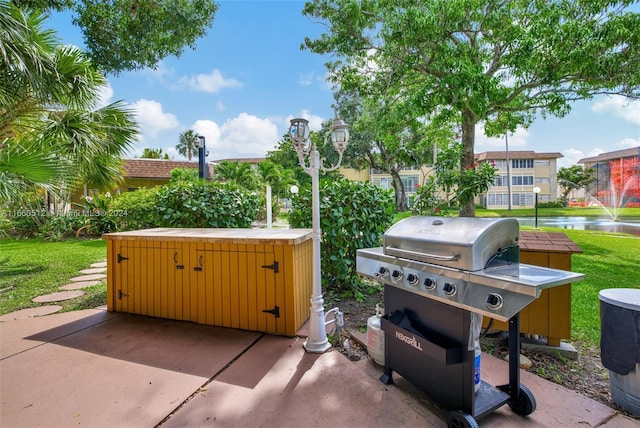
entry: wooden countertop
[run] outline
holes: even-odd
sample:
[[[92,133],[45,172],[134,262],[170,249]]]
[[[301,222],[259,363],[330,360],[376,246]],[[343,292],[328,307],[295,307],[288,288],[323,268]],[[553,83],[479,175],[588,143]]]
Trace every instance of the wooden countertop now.
[[[132,231],[103,234],[103,238],[109,240],[148,240],[183,241],[201,241],[213,243],[252,244],[285,245],[296,245],[312,238],[312,229],[253,229],[231,228],[153,228]]]

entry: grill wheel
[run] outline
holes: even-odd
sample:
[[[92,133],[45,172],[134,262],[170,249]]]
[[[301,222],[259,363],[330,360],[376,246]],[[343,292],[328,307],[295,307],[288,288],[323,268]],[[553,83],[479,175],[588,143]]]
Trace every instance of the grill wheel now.
[[[468,414],[460,411],[452,411],[448,413],[447,424],[447,428],[480,428],[475,418]]]
[[[523,416],[527,416],[534,412],[536,408],[536,401],[534,396],[532,392],[524,385],[520,385],[519,396],[518,394],[519,399],[516,403],[512,399],[508,404],[512,411],[517,414]]]

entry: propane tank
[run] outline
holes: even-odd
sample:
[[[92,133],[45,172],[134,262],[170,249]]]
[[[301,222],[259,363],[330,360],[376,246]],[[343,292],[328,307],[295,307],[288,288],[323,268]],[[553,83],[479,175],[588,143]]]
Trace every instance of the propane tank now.
[[[379,365],[384,365],[384,333],[381,328],[381,317],[383,316],[384,310],[380,304],[376,304],[376,314],[370,317],[367,322],[367,348],[369,356]]]

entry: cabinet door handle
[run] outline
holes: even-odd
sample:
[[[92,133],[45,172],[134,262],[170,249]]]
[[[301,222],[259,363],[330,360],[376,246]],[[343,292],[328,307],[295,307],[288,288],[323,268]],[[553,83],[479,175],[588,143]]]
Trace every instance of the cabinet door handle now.
[[[200,255],[199,260],[199,266],[194,267],[193,271],[202,271],[203,269],[203,257],[204,256]]]
[[[179,270],[180,270],[184,269],[184,265],[178,264],[177,258],[178,256],[178,252],[175,252],[174,255],[174,260],[175,268]]]

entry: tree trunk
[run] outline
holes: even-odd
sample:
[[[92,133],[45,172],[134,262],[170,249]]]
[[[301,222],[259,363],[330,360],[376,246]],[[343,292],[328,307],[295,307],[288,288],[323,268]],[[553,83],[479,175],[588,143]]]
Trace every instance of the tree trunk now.
[[[393,186],[395,194],[396,208],[397,212],[403,212],[407,210],[407,204],[405,192],[405,187],[403,183],[397,170],[393,169],[390,171],[393,181]]]
[[[474,150],[475,130],[475,126],[476,122],[474,113],[467,109],[462,112],[462,138],[463,152],[460,167],[462,171],[473,168],[475,168]],[[470,200],[460,201],[460,208],[459,217],[475,217],[475,211],[474,200],[472,197]]]

